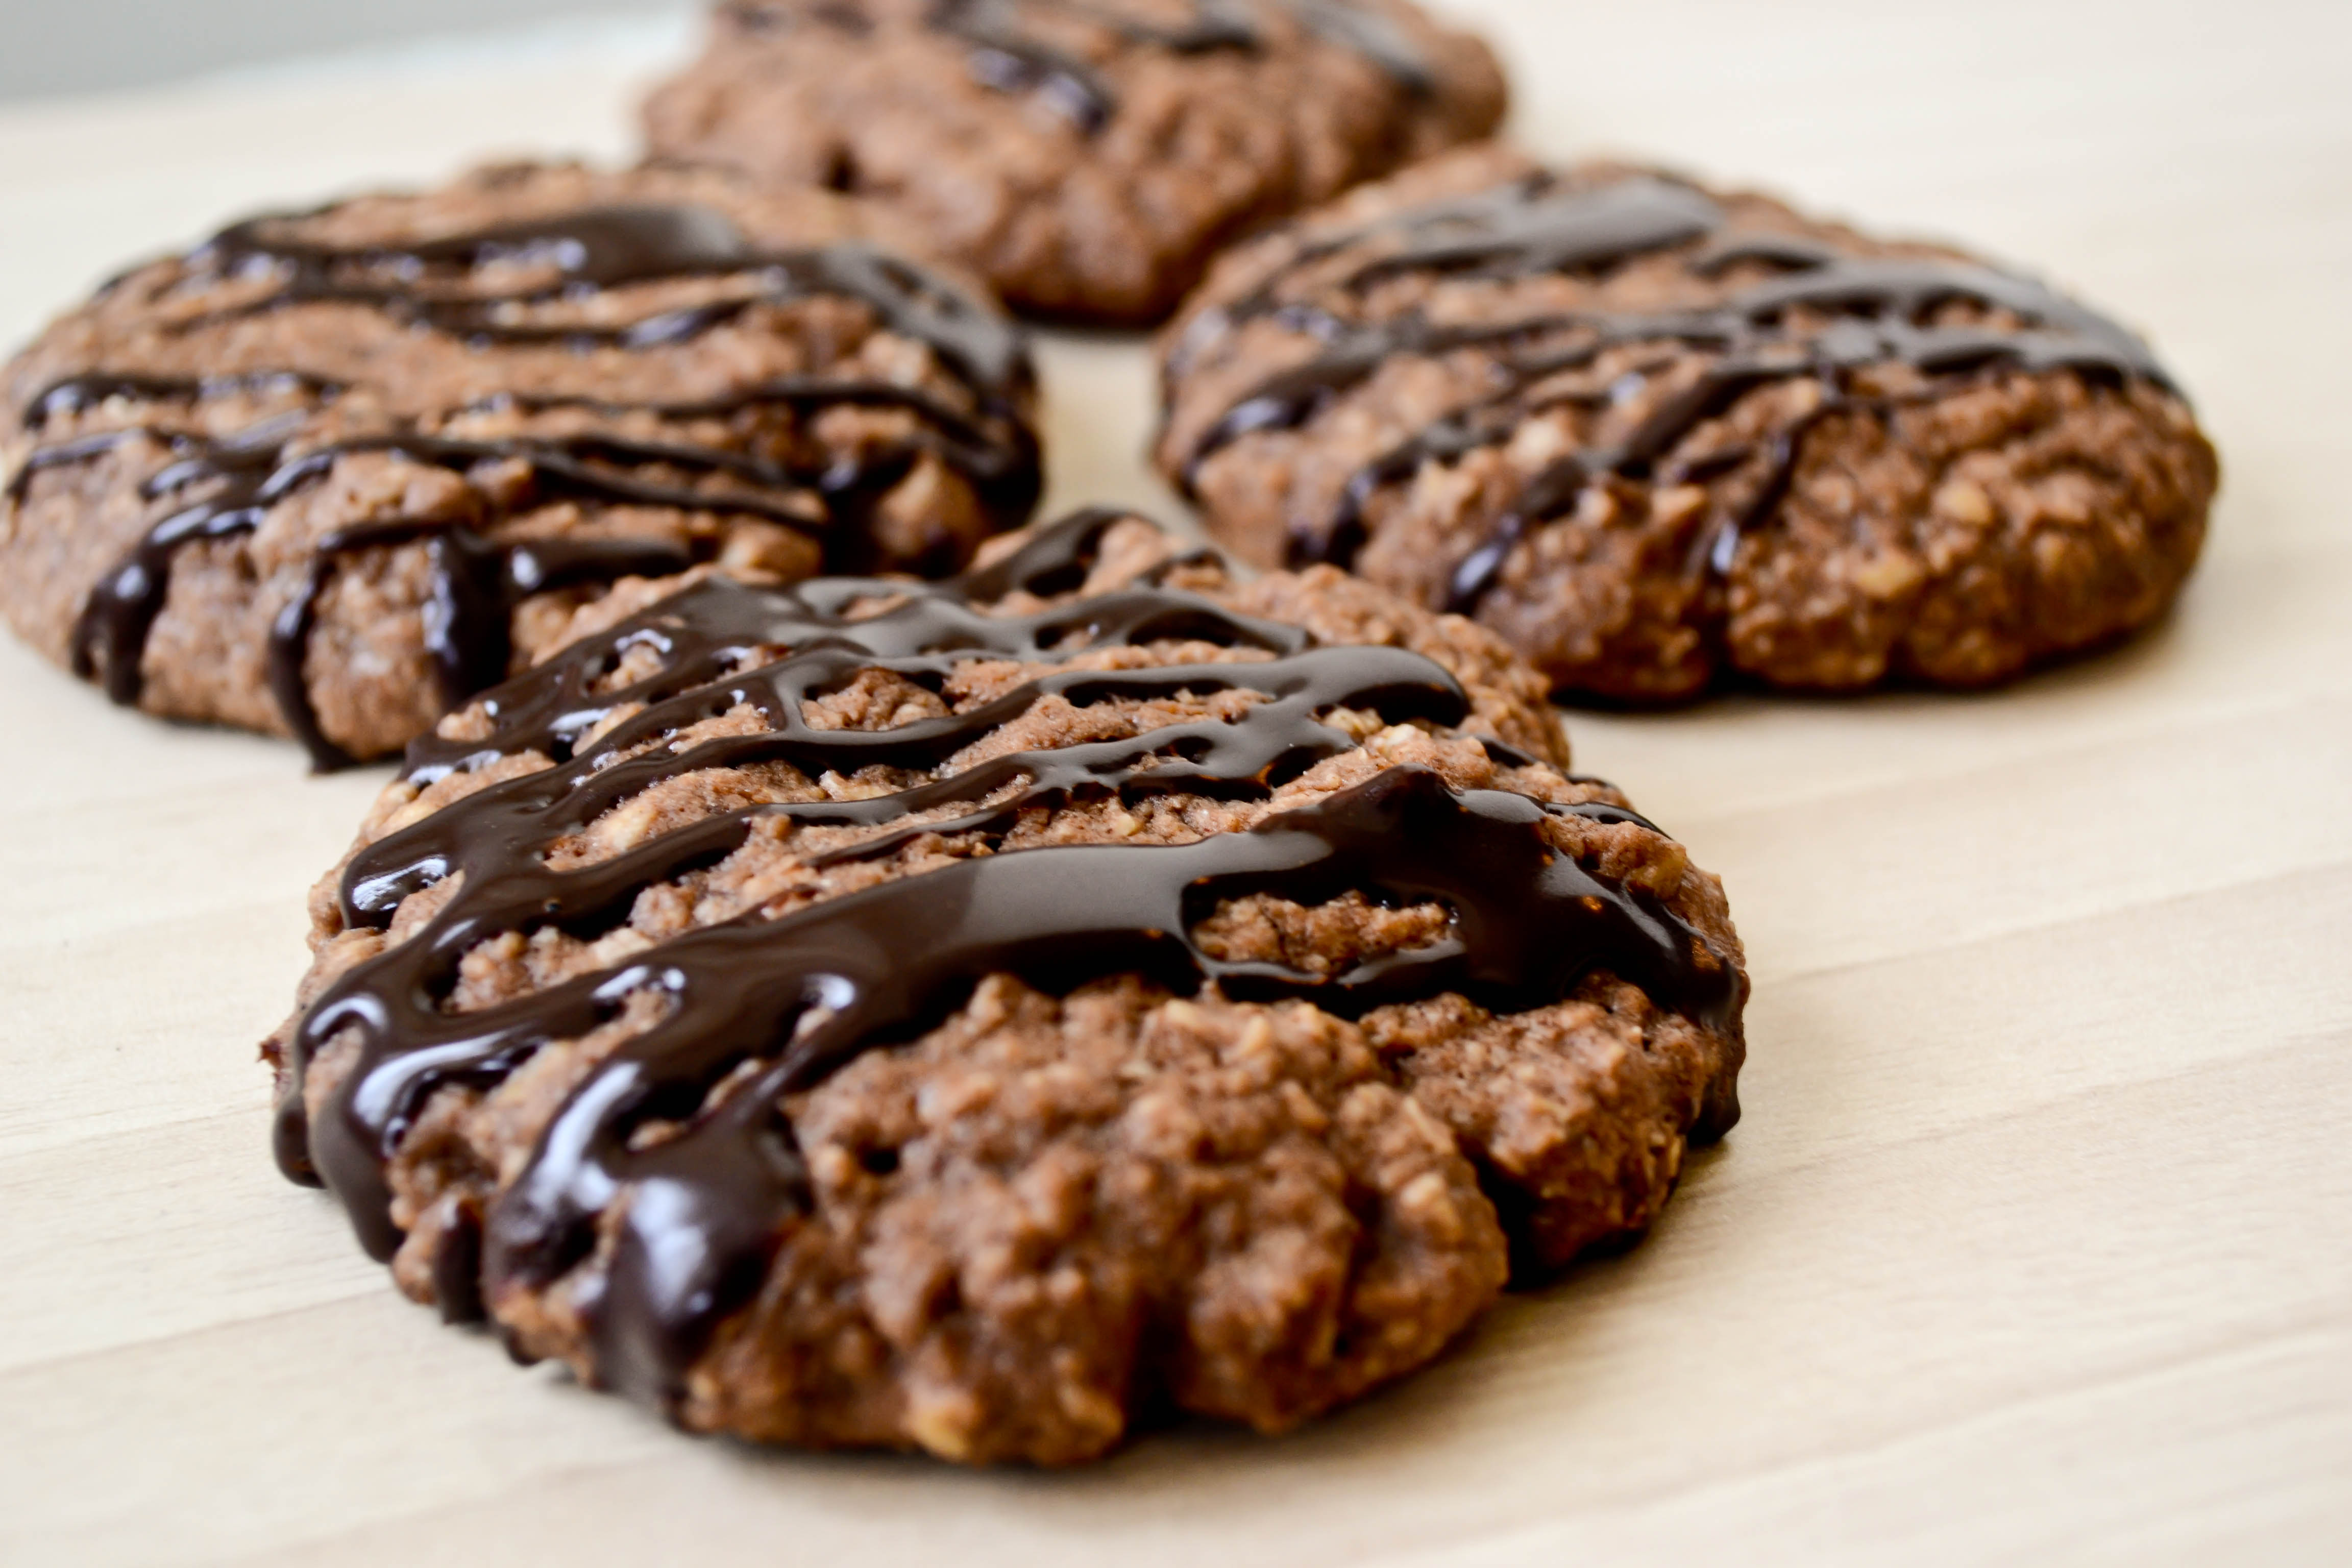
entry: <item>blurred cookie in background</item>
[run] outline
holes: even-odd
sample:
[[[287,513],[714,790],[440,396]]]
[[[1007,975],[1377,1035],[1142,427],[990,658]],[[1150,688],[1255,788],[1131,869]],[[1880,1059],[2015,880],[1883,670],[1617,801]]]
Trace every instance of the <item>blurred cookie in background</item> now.
[[[1198,500],[1216,537],[1257,563],[1338,563],[1421,604],[1468,615],[1502,635],[1569,694],[1641,702],[1688,699],[1723,679],[1831,691],[1901,680],[1969,688],[1995,682],[2144,626],[2170,605],[2198,558],[2220,475],[2216,457],[2177,384],[2138,336],[2034,280],[1938,247],[1881,242],[1755,195],[1722,193],[1651,171],[1604,164],[1558,170],[1492,144],[1450,153],[1241,247],[1226,258],[1165,337],[1162,471]]]
[[[957,571],[985,536],[1027,521],[1041,490],[1033,374],[1023,341],[979,286],[910,261],[888,218],[823,192],[758,191],[722,173],[520,165],[485,170],[431,195],[376,195],[236,226],[187,254],[138,267],[50,327],[7,368],[0,419],[0,610],[33,646],[149,713],[296,736],[322,767],[394,752],[455,705],[529,664],[579,606],[621,580],[715,567],[789,580],[827,570]]]
[[[645,112],[651,148],[658,158],[725,163],[776,182],[823,185],[883,204],[918,226],[936,248],[985,277],[1015,310],[1079,323],[1145,327],[1163,320],[1201,277],[1218,246],[1413,159],[1492,132],[1506,110],[1506,81],[1489,48],[1403,0],[737,0],[718,9],[706,55],[652,97]]]

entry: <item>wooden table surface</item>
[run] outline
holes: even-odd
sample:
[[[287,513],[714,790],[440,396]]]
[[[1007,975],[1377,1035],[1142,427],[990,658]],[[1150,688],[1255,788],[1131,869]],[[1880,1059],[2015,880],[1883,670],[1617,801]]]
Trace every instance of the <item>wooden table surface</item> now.
[[[624,1403],[588,1395],[399,1300],[325,1200],[282,1184],[266,1156],[266,1083],[253,1054],[302,967],[303,891],[338,855],[382,774],[310,780],[290,746],[152,725],[0,641],[0,1559],[11,1563],[462,1563],[1411,1564],[1843,1562],[2352,1563],[2352,536],[2345,496],[2352,462],[2352,9],[2336,1],[1988,0],[1949,8],[1857,0],[1465,0],[1513,52],[1525,135],[1549,150],[1635,149],[1894,227],[1963,237],[2074,285],[2148,330],[2200,401],[2229,468],[2208,562],[2170,624],[2123,652],[1985,697],[1727,701],[1663,718],[1570,716],[1583,766],[1616,779],[1726,878],[1756,965],[1747,1122],[1696,1168],[1648,1245],[1503,1307],[1451,1359],[1402,1388],[1284,1442],[1186,1428],[1077,1475],[968,1474],[917,1460],[773,1455],[681,1437]],[[245,209],[446,172],[485,151],[626,149],[625,102],[685,28],[593,30],[499,52],[391,59],[131,99],[0,111],[0,335],[15,342],[122,259],[184,240]],[[1139,466],[1150,377],[1131,342],[1048,344],[1056,499],[1168,502]]]

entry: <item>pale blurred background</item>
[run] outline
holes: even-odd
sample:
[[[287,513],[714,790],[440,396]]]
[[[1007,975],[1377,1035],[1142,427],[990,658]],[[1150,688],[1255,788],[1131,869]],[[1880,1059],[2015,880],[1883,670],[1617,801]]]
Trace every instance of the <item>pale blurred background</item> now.
[[[0,0],[0,100],[18,100],[146,86],[228,68],[261,66],[291,58],[457,36],[509,33],[560,20],[664,18],[685,9],[674,0],[390,0],[386,3],[355,3],[352,0]]]

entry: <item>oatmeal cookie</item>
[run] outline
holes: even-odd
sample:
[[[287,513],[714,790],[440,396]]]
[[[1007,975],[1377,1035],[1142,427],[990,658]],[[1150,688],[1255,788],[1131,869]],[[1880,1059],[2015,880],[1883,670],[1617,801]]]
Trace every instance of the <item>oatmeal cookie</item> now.
[[[838,189],[886,205],[920,227],[935,247],[986,277],[1015,309],[1057,319],[1109,325],[1146,326],[1166,318],[1222,243],[1423,155],[1492,132],[1507,106],[1504,79],[1484,43],[1437,25],[1407,0],[737,0],[718,9],[707,54],[648,100],[648,143],[661,158],[728,163],[771,180]]]
[[[323,766],[394,752],[457,703],[524,666],[581,603],[628,576],[674,576],[705,562],[789,579],[826,569],[956,571],[988,533],[1025,522],[1040,490],[1032,374],[1022,341],[979,289],[920,268],[884,242],[889,220],[824,193],[756,193],[721,174],[508,165],[426,195],[371,197],[236,226],[188,254],[137,268],[55,324],[7,368],[0,423],[0,611],[32,645],[147,712],[298,736]]]
[[[2218,479],[2217,458],[2174,382],[2133,333],[2036,282],[1936,247],[1878,242],[1756,195],[1722,193],[1644,170],[1597,165],[1553,171],[1491,144],[1446,155],[1231,253],[1166,336],[1162,469],[1196,497],[1220,539],[1258,563],[1337,563],[1424,605],[1475,616],[1573,694],[1638,702],[1686,699],[1729,677],[1794,689],[1849,690],[1891,680],[1982,687],[2146,626],[2172,602],[2198,558]]]
[[[280,1164],[331,1189],[406,1293],[703,1430],[789,1444],[921,1449],[957,1461],[1075,1464],[1111,1450],[1143,1413],[1177,1408],[1280,1432],[1429,1362],[1494,1301],[1514,1267],[1531,1278],[1649,1226],[1674,1186],[1686,1147],[1732,1126],[1747,979],[1719,883],[1605,785],[1574,778],[1538,678],[1489,635],[1323,569],[1242,584],[1141,521],[1096,512],[1024,537],[951,585],[849,578],[761,588],[714,576],[656,603],[643,584],[583,612],[576,644],[419,741],[347,860],[317,891],[314,969],[267,1054],[278,1069]]]

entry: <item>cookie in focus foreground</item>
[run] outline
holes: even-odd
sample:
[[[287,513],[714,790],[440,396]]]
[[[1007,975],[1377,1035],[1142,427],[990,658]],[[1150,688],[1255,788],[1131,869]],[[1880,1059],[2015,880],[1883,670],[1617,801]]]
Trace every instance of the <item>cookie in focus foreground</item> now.
[[[1505,111],[1507,87],[1490,51],[1474,37],[1440,26],[1409,0],[739,0],[718,8],[705,57],[651,98],[645,115],[652,151],[663,158],[728,164],[764,179],[843,190],[887,207],[917,226],[938,250],[981,274],[1017,310],[1073,321],[1145,327],[1164,319],[1230,239],[1421,156],[1492,132]]]
[[[1536,1274],[1646,1227],[1672,1191],[1686,1148],[1735,1122],[1747,979],[1719,884],[1605,786],[1574,779],[1537,677],[1476,627],[1419,611],[1328,569],[1239,585],[1147,524],[1106,512],[1028,534],[954,585],[837,579],[763,590],[714,578],[630,615],[625,594],[584,613],[580,641],[422,741],[314,904],[316,959],[297,1014],[267,1047],[280,1074],[280,1164],[331,1188],[407,1293],[703,1430],[809,1446],[920,1448],[956,1460],[1074,1464],[1111,1450],[1142,1411],[1171,1407],[1281,1431],[1428,1363],[1496,1299],[1513,1265]]]
[[[1685,699],[1727,678],[1829,691],[1903,679],[1968,688],[1993,683],[2142,627],[2170,605],[2198,559],[2219,477],[2216,458],[2175,384],[2137,336],[2036,282],[1932,247],[1880,243],[1754,195],[1715,193],[1674,177],[1604,164],[1549,171],[1517,152],[1490,145],[1446,155],[1233,252],[1168,332],[1161,469],[1196,496],[1221,540],[1262,564],[1335,562],[1421,603],[1470,615],[1505,637],[1567,692],[1641,702]]]
[[[1032,374],[1020,339],[979,291],[907,261],[877,216],[823,193],[756,193],[719,174],[514,166],[485,171],[428,195],[363,197],[307,215],[241,223],[190,254],[139,267],[50,327],[0,378],[0,610],[32,645],[150,713],[296,735],[323,766],[394,752],[457,703],[524,666],[581,603],[628,576],[672,576],[708,562],[787,579],[829,569],[957,571],[984,536],[1027,521],[1039,489]]]

